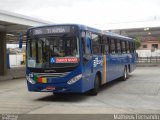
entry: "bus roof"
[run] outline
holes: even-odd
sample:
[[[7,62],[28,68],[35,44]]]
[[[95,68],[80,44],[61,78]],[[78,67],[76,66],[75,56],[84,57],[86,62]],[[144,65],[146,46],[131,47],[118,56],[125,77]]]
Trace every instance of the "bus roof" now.
[[[95,28],[84,25],[77,24],[78,27],[79,25],[80,30],[89,30],[93,32],[102,34],[103,32],[103,31]]]
[[[127,37],[117,34],[110,32],[103,31],[95,28],[90,27],[85,25],[77,24],[51,24],[53,25],[48,25],[33,27],[32,27],[28,29],[40,28],[45,27],[60,26],[64,26],[62,25],[66,26],[69,25],[78,26],[80,30],[89,30],[93,32],[106,35],[110,37],[114,38],[118,39],[116,38],[126,40],[133,41],[133,39],[128,37]]]
[[[110,37],[118,39],[130,41],[134,41],[132,38],[120,35],[115,33],[109,32],[104,31],[103,34]]]
[[[94,28],[84,25],[78,24],[52,24],[50,25],[46,25],[33,27],[29,28],[30,29],[40,28],[45,27],[59,26],[66,26],[68,25],[71,26],[69,25],[78,26],[80,30],[88,30],[98,33],[102,33],[102,30],[101,30]]]

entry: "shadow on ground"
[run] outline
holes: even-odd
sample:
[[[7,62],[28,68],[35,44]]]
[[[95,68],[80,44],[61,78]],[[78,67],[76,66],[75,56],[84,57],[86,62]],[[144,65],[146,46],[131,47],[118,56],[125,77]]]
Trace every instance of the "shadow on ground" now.
[[[91,97],[95,97],[97,96],[90,95],[89,92],[85,92],[87,93],[67,93],[55,94],[57,95],[52,94],[47,96],[36,99],[35,101],[39,101],[43,102],[41,101],[47,102],[45,101],[50,102],[78,102],[83,101],[88,98]],[[110,82],[109,82],[101,87],[99,93],[97,94],[102,94],[100,93],[106,91],[107,93],[107,90],[122,82],[125,82],[118,79],[115,80]]]

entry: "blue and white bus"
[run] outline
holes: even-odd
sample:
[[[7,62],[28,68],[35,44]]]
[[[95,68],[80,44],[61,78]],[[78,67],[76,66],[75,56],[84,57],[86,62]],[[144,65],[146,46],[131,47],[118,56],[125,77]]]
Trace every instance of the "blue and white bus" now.
[[[87,26],[75,24],[61,24],[59,25],[53,25],[36,27],[30,28],[27,32],[27,46],[26,53],[27,57],[26,74],[27,83],[29,91],[40,92],[52,92],[55,94],[70,92],[75,93],[83,93],[89,91],[91,94],[96,95],[101,85],[118,78],[125,80],[128,78],[128,73],[133,71],[136,67],[136,57],[134,40],[130,38],[122,36],[108,32],[104,32],[100,30],[92,28]]]

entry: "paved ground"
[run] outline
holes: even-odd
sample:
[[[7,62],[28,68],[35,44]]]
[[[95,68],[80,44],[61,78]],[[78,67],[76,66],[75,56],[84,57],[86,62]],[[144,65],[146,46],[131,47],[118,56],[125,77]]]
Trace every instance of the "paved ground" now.
[[[97,96],[90,96],[85,94],[81,95],[82,94],[77,94],[65,95],[58,97],[53,96],[52,93],[33,93],[27,91],[26,83],[25,79],[12,80],[8,81],[0,81],[0,113],[12,113],[27,114],[25,113],[34,114],[40,114],[44,113],[48,114],[57,113],[67,113],[65,114],[72,113],[89,113],[93,114],[100,113],[160,113],[160,67],[143,67],[145,68],[138,67],[137,70],[132,73],[127,81],[115,81],[108,84],[103,87],[100,92]]]
[[[10,80],[20,78],[24,78],[25,76],[25,66],[17,66],[15,67],[14,67],[10,69],[8,69],[7,73],[5,76],[1,76],[0,74],[0,81],[5,80]]]

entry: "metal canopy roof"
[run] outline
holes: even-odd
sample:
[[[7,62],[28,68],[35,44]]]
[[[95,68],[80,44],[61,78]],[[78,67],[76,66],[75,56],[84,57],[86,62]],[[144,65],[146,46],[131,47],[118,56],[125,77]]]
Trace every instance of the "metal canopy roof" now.
[[[114,32],[116,33],[130,37],[134,38],[137,37],[153,37],[160,38],[160,21],[156,20],[153,21],[143,22],[124,23],[122,23],[118,25],[115,25],[113,29],[113,27],[108,30],[105,31],[108,31]]]
[[[7,43],[17,43],[18,41],[19,33],[22,32],[24,36],[23,37],[23,38],[25,42],[25,37],[26,31],[29,27],[36,26],[51,24],[53,24],[53,23],[37,19],[22,15],[6,11],[0,10],[0,31],[5,31],[7,34]]]
[[[153,28],[145,27],[147,28],[143,28],[131,29],[126,29],[121,31],[125,31],[128,36],[133,37],[139,36],[146,37],[150,37],[152,36],[156,37],[160,37],[160,27],[151,27]]]

